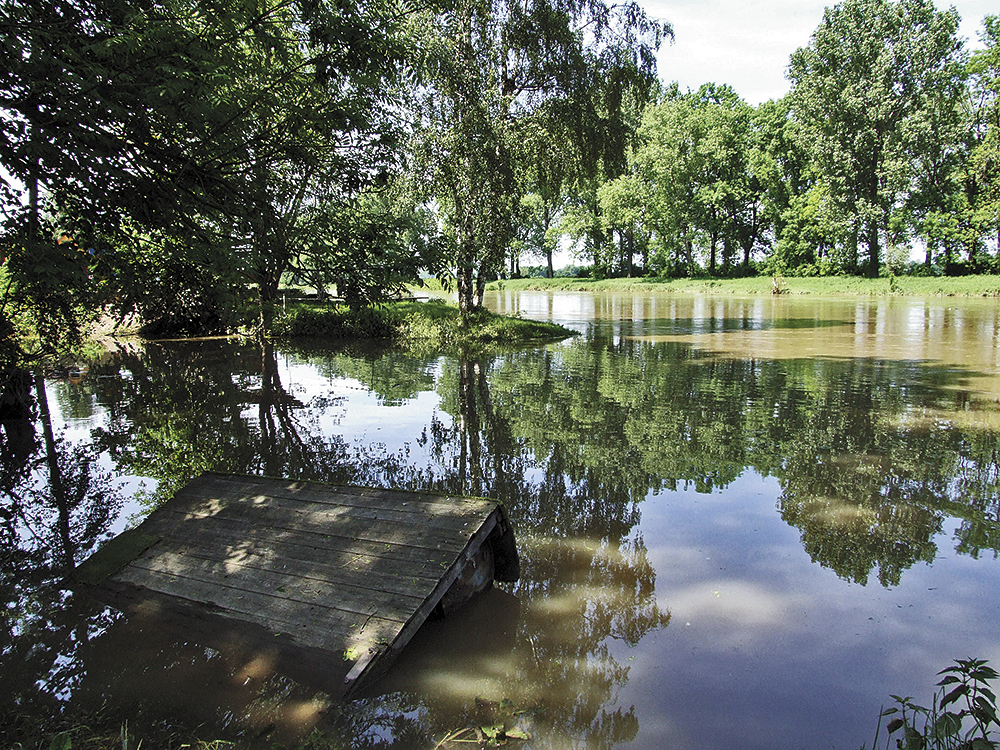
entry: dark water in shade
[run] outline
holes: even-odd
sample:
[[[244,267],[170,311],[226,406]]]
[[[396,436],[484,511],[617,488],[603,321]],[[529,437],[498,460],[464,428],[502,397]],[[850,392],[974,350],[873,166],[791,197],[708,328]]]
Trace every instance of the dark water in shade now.
[[[218,340],[128,345],[79,371],[48,379],[33,422],[3,423],[0,480],[0,583],[7,602],[0,654],[0,700],[21,710],[108,706],[137,717],[202,724],[204,735],[235,737],[245,744],[295,743],[308,736],[317,747],[430,748],[451,732],[505,722],[533,736],[510,745],[535,748],[854,748],[872,740],[879,710],[893,693],[929,701],[937,672],[957,658],[976,656],[1000,665],[1000,308],[994,300],[811,300],[650,295],[500,294],[489,300],[495,310],[563,322],[581,335],[555,344],[456,357],[309,345],[263,347]],[[478,495],[504,500],[517,531],[523,566],[519,583],[499,586],[450,620],[429,624],[371,693],[343,706],[325,701],[321,675],[278,666],[269,650],[223,634],[209,643],[92,607],[62,589],[65,569],[204,469]]]

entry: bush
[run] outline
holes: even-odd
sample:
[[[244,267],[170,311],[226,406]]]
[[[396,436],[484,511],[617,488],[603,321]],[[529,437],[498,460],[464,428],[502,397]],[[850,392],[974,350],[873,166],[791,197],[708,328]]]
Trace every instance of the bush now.
[[[375,339],[393,339],[399,335],[398,321],[383,308],[365,307],[352,308],[344,305],[331,306],[319,304],[296,303],[290,306],[276,317],[272,333],[279,338]]]

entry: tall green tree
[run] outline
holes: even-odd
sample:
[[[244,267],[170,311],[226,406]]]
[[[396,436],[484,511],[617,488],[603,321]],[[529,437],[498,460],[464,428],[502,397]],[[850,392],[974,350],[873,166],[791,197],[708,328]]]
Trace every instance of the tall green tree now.
[[[71,333],[78,325],[69,308],[58,308],[44,290],[60,286],[66,292],[94,281],[93,267],[78,286],[54,279],[79,264],[79,253],[66,260],[52,246],[64,233],[82,248],[115,249],[104,258],[112,296],[120,300],[141,297],[144,285],[120,289],[127,279],[149,279],[139,262],[154,238],[172,238],[155,249],[162,254],[178,252],[198,270],[233,284],[255,284],[262,302],[268,301],[296,243],[302,207],[330,197],[348,197],[383,172],[390,142],[380,117],[388,80],[397,72],[402,50],[396,33],[405,13],[393,0],[370,3],[342,2],[335,8],[315,2],[227,1],[207,6],[194,0],[48,0],[42,3],[13,0],[0,8],[0,110],[0,162],[9,176],[3,193],[10,297],[18,306],[36,309],[38,319],[61,320]],[[138,251],[135,237],[144,237],[146,247]]]
[[[969,65],[974,137],[970,158],[967,163],[968,173],[965,182],[971,205],[974,224],[984,235],[991,232],[1000,258],[1000,17],[993,15],[984,18],[981,37],[984,47],[972,53]]]
[[[930,0],[848,0],[827,9],[808,46],[798,49],[792,56],[788,74],[793,84],[793,116],[799,121],[813,158],[833,197],[856,220],[855,233],[862,236],[867,247],[866,274],[876,277],[880,268],[882,239],[888,235],[890,218],[897,209],[913,175],[913,161],[919,157],[920,139],[914,137],[919,120],[926,119],[961,64],[961,43],[957,36],[959,16],[955,10],[937,11]]]
[[[634,86],[651,86],[655,77],[655,50],[670,28],[649,20],[635,2],[611,7],[598,0],[457,0],[444,10],[413,14],[412,23],[422,38],[422,82],[413,101],[414,178],[425,200],[435,202],[455,248],[454,260],[460,308],[465,314],[480,308],[486,279],[499,270],[515,233],[514,220],[525,184],[519,173],[532,156],[525,147],[534,131],[567,124],[584,163],[595,164],[602,141],[621,107],[622,93]],[[596,107],[595,92],[606,93],[603,112]]]
[[[675,92],[645,112],[638,145],[633,154],[633,168],[649,192],[646,218],[667,258],[660,265],[673,274],[679,269],[693,270],[698,254],[711,275],[739,272],[750,273],[753,253],[765,245],[769,219],[766,201],[764,144],[752,109],[729,85],[705,84],[698,92],[681,95]]]
[[[703,156],[700,147],[703,134],[693,98],[673,92],[657,104],[645,110],[639,132],[639,145],[633,155],[634,168],[647,192],[646,224],[654,233],[653,266],[661,273],[673,276],[687,276],[695,269],[694,246],[698,222],[696,211],[696,178],[702,171]]]

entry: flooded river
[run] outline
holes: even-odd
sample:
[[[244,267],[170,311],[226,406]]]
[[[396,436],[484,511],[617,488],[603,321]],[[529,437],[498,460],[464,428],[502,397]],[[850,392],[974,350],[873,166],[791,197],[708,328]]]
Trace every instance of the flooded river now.
[[[896,693],[929,703],[938,670],[968,656],[1000,661],[1000,306],[993,300],[731,298],[669,295],[497,293],[487,301],[493,310],[560,322],[580,335],[552,344],[456,357],[306,344],[264,347],[223,340],[129,344],[82,369],[24,387],[35,395],[37,421],[4,423],[0,492],[6,620],[0,668],[0,696],[21,711],[106,708],[145,720],[201,724],[201,733],[253,744],[311,742],[313,747],[429,748],[463,730],[506,724],[512,748],[856,748],[873,739],[880,708]],[[523,561],[520,582],[499,585],[448,620],[428,624],[370,693],[346,705],[326,701],[322,676],[279,671],[267,653],[237,641],[209,643],[100,608],[63,589],[64,572],[194,476],[206,470],[486,496],[506,503]]]

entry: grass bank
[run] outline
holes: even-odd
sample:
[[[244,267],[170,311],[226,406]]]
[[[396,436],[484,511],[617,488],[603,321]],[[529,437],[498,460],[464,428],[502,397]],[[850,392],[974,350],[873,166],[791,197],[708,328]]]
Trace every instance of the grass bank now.
[[[1000,275],[978,275],[961,277],[935,277],[897,276],[872,279],[857,277],[789,277],[775,279],[763,276],[734,279],[681,279],[629,278],[600,280],[568,278],[544,279],[538,278],[495,281],[487,286],[488,290],[543,291],[645,292],[652,293],[745,295],[773,294],[776,287],[781,294],[828,296],[919,296],[1000,297]]]
[[[299,302],[289,305],[277,318],[273,331],[275,338],[298,338],[351,340],[370,339],[422,346],[480,346],[496,344],[506,345],[563,339],[575,333],[555,324],[496,314],[484,310],[462,319],[456,306],[437,299],[424,302],[410,301],[397,302],[381,307],[352,308],[325,303]]]

